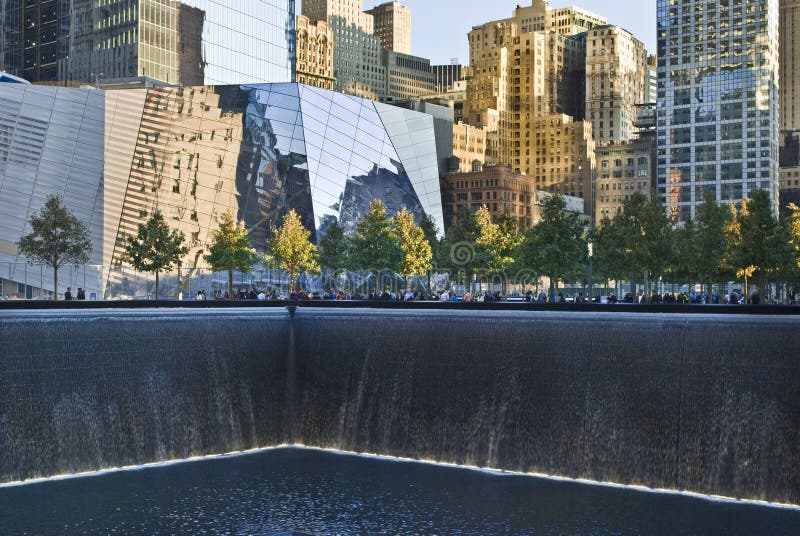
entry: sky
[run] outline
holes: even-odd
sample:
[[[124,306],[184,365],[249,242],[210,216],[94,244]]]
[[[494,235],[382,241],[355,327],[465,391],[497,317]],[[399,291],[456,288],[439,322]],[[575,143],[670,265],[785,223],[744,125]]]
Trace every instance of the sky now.
[[[410,8],[412,17],[412,54],[431,59],[432,64],[450,64],[452,58],[458,58],[460,64],[468,64],[468,52],[467,35],[472,27],[490,21],[511,17],[517,5],[526,6],[531,4],[530,0],[401,0],[401,4]],[[575,5],[605,17],[610,23],[623,27],[643,42],[650,54],[656,54],[656,0],[550,0],[551,7],[557,8]],[[364,0],[364,9],[370,9],[386,0]],[[298,0],[296,11],[300,15],[302,0]]]

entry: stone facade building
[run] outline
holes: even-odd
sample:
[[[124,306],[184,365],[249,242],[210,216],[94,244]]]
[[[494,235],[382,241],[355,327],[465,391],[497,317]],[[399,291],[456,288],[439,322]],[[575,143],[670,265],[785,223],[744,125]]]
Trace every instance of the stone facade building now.
[[[333,57],[334,45],[333,32],[323,20],[312,23],[308,17],[300,15],[297,19],[297,59],[296,82],[326,89],[333,89],[335,79],[333,75]]]

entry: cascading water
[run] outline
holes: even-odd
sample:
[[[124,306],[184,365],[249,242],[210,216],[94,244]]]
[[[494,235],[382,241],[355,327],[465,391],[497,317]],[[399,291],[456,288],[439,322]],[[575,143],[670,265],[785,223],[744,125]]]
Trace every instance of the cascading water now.
[[[320,309],[299,307],[293,314],[284,309],[153,311],[0,312],[0,482],[289,443],[572,477],[800,504],[800,365],[793,340],[800,318],[790,317],[530,311]]]

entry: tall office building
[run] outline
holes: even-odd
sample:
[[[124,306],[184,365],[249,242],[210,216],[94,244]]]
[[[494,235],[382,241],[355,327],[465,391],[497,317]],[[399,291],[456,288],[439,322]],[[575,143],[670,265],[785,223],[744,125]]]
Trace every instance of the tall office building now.
[[[303,0],[301,13],[313,22],[326,21],[332,31],[335,43],[333,60],[334,66],[335,90],[366,98],[376,99],[385,93],[385,69],[381,63],[381,45],[380,38],[374,34],[374,16],[363,11],[363,0]]]
[[[657,193],[675,219],[684,220],[695,214],[695,207],[703,201],[705,191],[712,191],[719,202],[737,202],[747,197],[751,190],[760,188],[768,191],[776,212],[778,205],[778,62],[779,0],[728,0],[719,2],[711,0],[657,0],[658,30]]]
[[[800,0],[780,0],[780,43],[779,47],[780,67],[780,131],[795,131],[800,130],[800,43],[797,36],[800,31]]]
[[[636,106],[647,101],[647,86],[649,78],[645,45],[625,30],[616,26],[608,25],[595,27],[586,34],[585,79],[586,87],[585,91],[586,101],[585,113],[588,120],[592,121],[595,140],[598,144],[632,140],[635,134]]]
[[[31,81],[50,81],[58,79],[58,60],[67,56],[69,43],[70,7],[70,0],[0,0],[0,69]]]
[[[555,167],[549,166],[557,160],[543,153],[536,138],[538,118],[549,118],[542,126],[549,126],[552,121],[563,125],[562,115],[569,116],[570,128],[582,132],[592,130],[571,122],[583,120],[585,103],[584,92],[585,85],[586,29],[605,23],[602,18],[590,15],[578,17],[583,11],[576,8],[553,10],[543,0],[533,0],[530,6],[518,7],[511,18],[490,22],[473,28],[469,34],[470,63],[464,121],[474,126],[485,126],[490,110],[495,110],[500,119],[498,131],[498,161],[516,171],[541,178],[546,174],[545,182],[554,186],[555,180],[550,173],[557,168],[562,173],[566,158]],[[575,172],[569,164],[569,175],[562,182],[571,186],[566,190],[584,193],[589,186],[571,176]],[[585,142],[581,134],[573,139],[577,146]],[[584,155],[590,162],[594,156]],[[571,19],[564,13],[572,13]]]
[[[409,55],[411,54],[411,13],[409,8],[395,0],[381,4],[366,12],[374,17],[374,33],[380,40],[382,49]]]
[[[32,81],[98,82],[131,79],[148,79],[169,84],[221,84],[226,83],[291,81],[295,66],[294,0],[233,0],[223,3],[213,0],[117,0],[113,2],[85,0],[3,0],[3,62],[9,72]]]

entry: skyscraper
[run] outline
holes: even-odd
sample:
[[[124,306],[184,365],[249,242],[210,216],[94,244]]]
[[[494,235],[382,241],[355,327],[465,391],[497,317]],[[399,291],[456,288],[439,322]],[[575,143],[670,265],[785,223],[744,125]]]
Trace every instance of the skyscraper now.
[[[374,34],[379,37],[382,49],[409,55],[411,54],[411,10],[395,0],[381,4],[366,12],[374,17]]]
[[[586,116],[593,124],[594,139],[599,144],[633,139],[635,134],[636,106],[647,101],[647,85],[649,77],[647,62],[647,55],[644,44],[625,30],[616,26],[608,25],[593,28],[586,35]]]
[[[712,191],[719,202],[737,202],[747,197],[751,189],[767,189],[777,212],[778,190],[778,53],[779,9],[778,0],[657,0],[658,33],[657,193],[675,219],[684,220],[694,215],[696,205],[702,203],[705,191]]]
[[[492,110],[499,115],[500,123],[497,132],[499,162],[529,176],[537,188],[581,197],[590,193],[594,160],[591,124],[584,124],[586,70],[587,30],[606,21],[577,8],[551,9],[544,0],[533,0],[530,6],[517,7],[512,17],[475,26],[469,34],[470,62],[464,117],[466,123],[479,127],[488,126]],[[487,154],[492,136],[487,132]],[[590,202],[586,210],[593,210]]]
[[[230,0],[224,3],[212,0],[117,0],[113,2],[85,0],[2,0],[3,63],[9,72],[32,81],[51,81],[98,82],[125,79],[149,79],[170,84],[184,84],[291,81],[295,68],[294,0]]]
[[[335,43],[333,57],[335,82],[334,89],[358,96],[375,99],[385,93],[385,69],[381,64],[381,41],[374,33],[374,16],[363,11],[363,0],[303,0],[301,13],[312,21],[325,21],[332,30]]]

